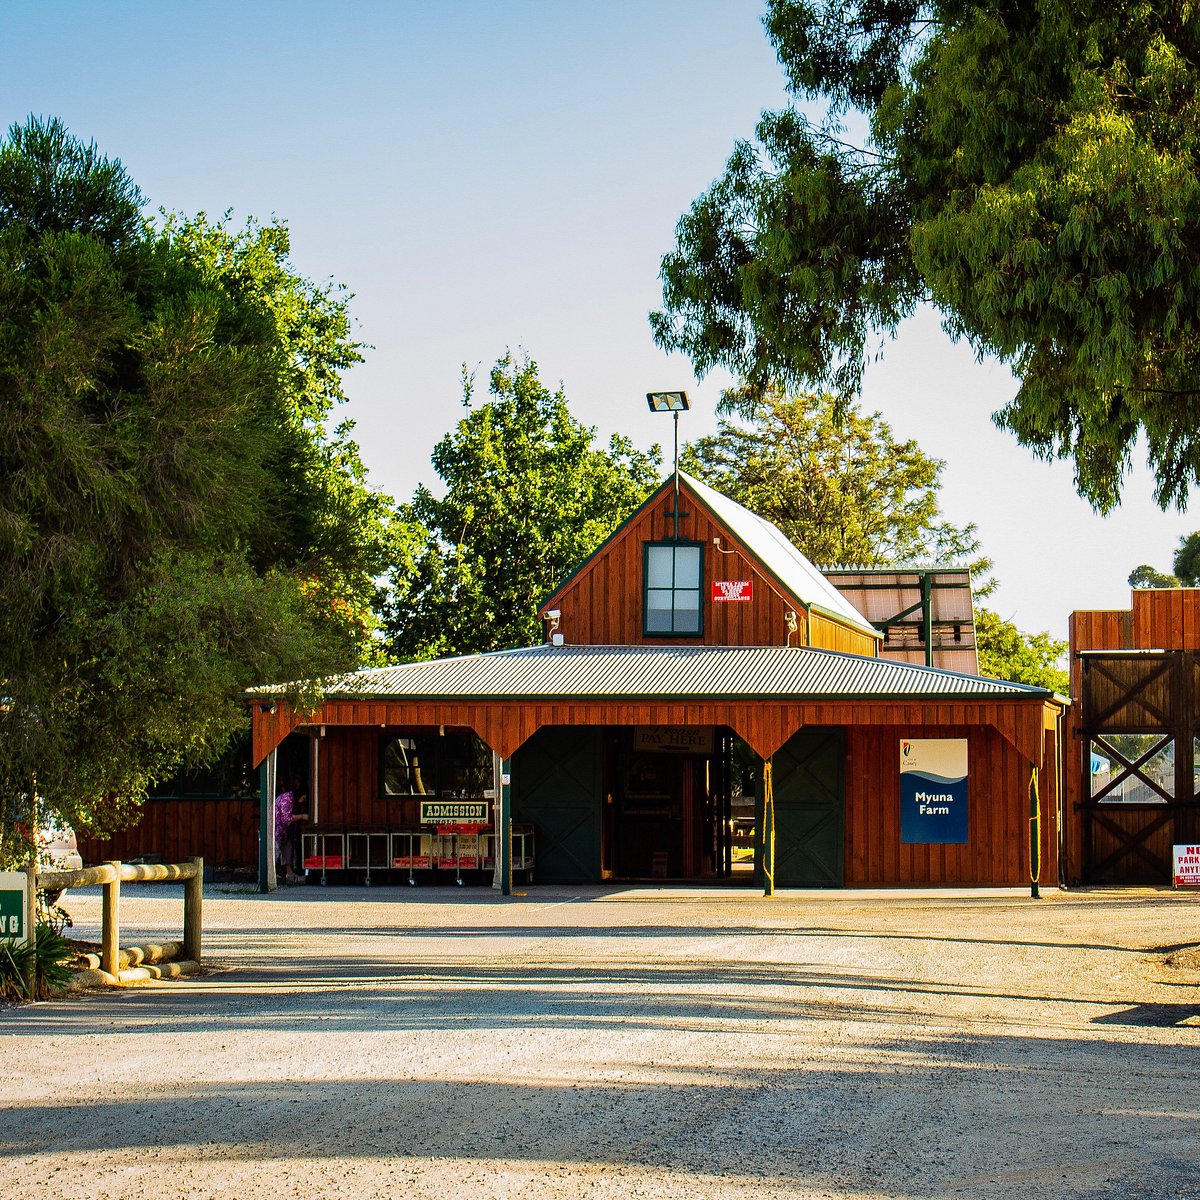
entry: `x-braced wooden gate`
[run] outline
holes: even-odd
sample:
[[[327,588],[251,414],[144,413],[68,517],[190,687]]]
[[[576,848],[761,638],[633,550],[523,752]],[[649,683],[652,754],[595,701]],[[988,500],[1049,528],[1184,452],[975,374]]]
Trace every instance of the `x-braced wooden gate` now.
[[[1200,697],[1200,653],[1189,651],[1082,651],[1081,735],[1083,868],[1085,883],[1168,884],[1171,878],[1171,844],[1195,839],[1200,830],[1197,778],[1197,701]]]

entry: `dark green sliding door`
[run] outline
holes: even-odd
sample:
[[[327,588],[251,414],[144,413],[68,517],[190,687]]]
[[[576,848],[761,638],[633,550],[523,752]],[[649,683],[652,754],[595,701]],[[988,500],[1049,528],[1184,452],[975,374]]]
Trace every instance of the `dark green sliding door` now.
[[[547,883],[599,882],[600,874],[602,759],[602,729],[595,727],[549,727],[539,730],[512,756],[511,767],[513,820],[535,825],[535,881]]]

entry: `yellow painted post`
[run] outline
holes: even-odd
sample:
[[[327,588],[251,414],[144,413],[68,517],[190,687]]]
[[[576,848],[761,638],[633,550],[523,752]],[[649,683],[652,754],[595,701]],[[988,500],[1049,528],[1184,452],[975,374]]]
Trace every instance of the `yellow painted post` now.
[[[1029,783],[1030,827],[1029,839],[1030,855],[1031,898],[1036,899],[1040,898],[1039,886],[1041,869],[1041,856],[1040,833],[1041,818],[1037,768],[1033,766]]]
[[[763,831],[762,835],[764,896],[773,896],[775,888],[775,820],[772,775],[772,763],[770,758],[764,758],[762,776],[763,784]]]

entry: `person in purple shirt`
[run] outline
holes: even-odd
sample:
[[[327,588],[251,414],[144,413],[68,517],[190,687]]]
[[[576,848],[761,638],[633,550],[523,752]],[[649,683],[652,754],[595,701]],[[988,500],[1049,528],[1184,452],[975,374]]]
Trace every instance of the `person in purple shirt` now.
[[[295,781],[291,788],[277,795],[275,801],[276,873],[286,882],[296,882],[301,878],[296,869],[296,853],[299,824],[307,820],[307,795],[298,791],[299,783]]]

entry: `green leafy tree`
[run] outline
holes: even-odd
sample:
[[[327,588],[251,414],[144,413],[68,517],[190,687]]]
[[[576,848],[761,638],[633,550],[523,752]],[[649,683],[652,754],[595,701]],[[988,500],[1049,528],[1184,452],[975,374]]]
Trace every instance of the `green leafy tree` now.
[[[339,372],[360,354],[349,336],[343,295],[299,280],[288,264],[286,231],[280,225],[232,233],[222,224],[171,219],[158,228],[142,218],[143,197],[118,163],[70,136],[59,122],[30,119],[0,146],[0,697],[0,859],[20,859],[34,797],[65,820],[101,832],[126,818],[156,778],[212,759],[247,719],[241,688],[268,679],[304,678],[354,666],[371,643],[368,615],[386,546],[385,499],[369,495],[347,426],[327,434],[324,419],[340,396]]]
[[[788,394],[774,387],[761,392],[749,389],[727,392],[717,408],[722,415],[716,434],[686,445],[680,460],[685,469],[778,526],[813,563],[830,566],[876,566],[902,562],[961,562],[972,566],[978,584],[985,592],[991,563],[980,555],[974,525],[959,528],[942,519],[937,497],[943,463],[925,454],[914,440],[898,441],[885,420],[826,394]]]
[[[1132,588],[1171,588],[1200,586],[1200,531],[1182,536],[1173,558],[1173,574],[1166,574],[1146,563],[1135,568],[1127,578]]]
[[[614,436],[605,449],[594,446],[595,431],[572,418],[561,390],[552,393],[539,381],[536,363],[506,355],[491,369],[488,401],[475,404],[471,379],[464,373],[464,417],[435,447],[431,460],[446,489],[440,497],[422,486],[401,513],[399,563],[392,573],[393,596],[389,628],[393,653],[405,658],[425,658],[535,644],[543,640],[536,604],[600,544],[658,483],[659,454],[637,452],[627,438]]]
[[[1128,577],[1128,583],[1133,588],[1175,588],[1180,586],[1180,581],[1175,575],[1165,574],[1149,564],[1142,564],[1135,568]]]
[[[926,300],[940,308],[948,332],[1011,365],[1020,382],[1018,394],[995,418],[1041,457],[1073,458],[1079,492],[1102,512],[1115,506],[1134,443],[1144,436],[1160,505],[1182,504],[1200,476],[1200,270],[1200,10],[1193,4],[1137,4],[1076,0],[1017,4],[1000,0],[769,0],[765,22],[794,94],[823,103],[827,117],[818,125],[793,109],[763,115],[755,143],[739,142],[723,174],[679,222],[677,248],[663,259],[664,308],[650,318],[659,345],[688,352],[700,373],[723,364],[751,385],[828,386],[845,395],[857,386],[870,346]]]
[[[1069,695],[1069,676],[1063,665],[1068,643],[1050,637],[1046,632],[1031,634],[1024,633],[1012,622],[985,608],[976,607],[975,623],[980,675],[1027,684],[1052,690],[1063,695]]]
[[[1192,587],[1200,586],[1200,530],[1181,538],[1173,560],[1173,570],[1181,586]]]

